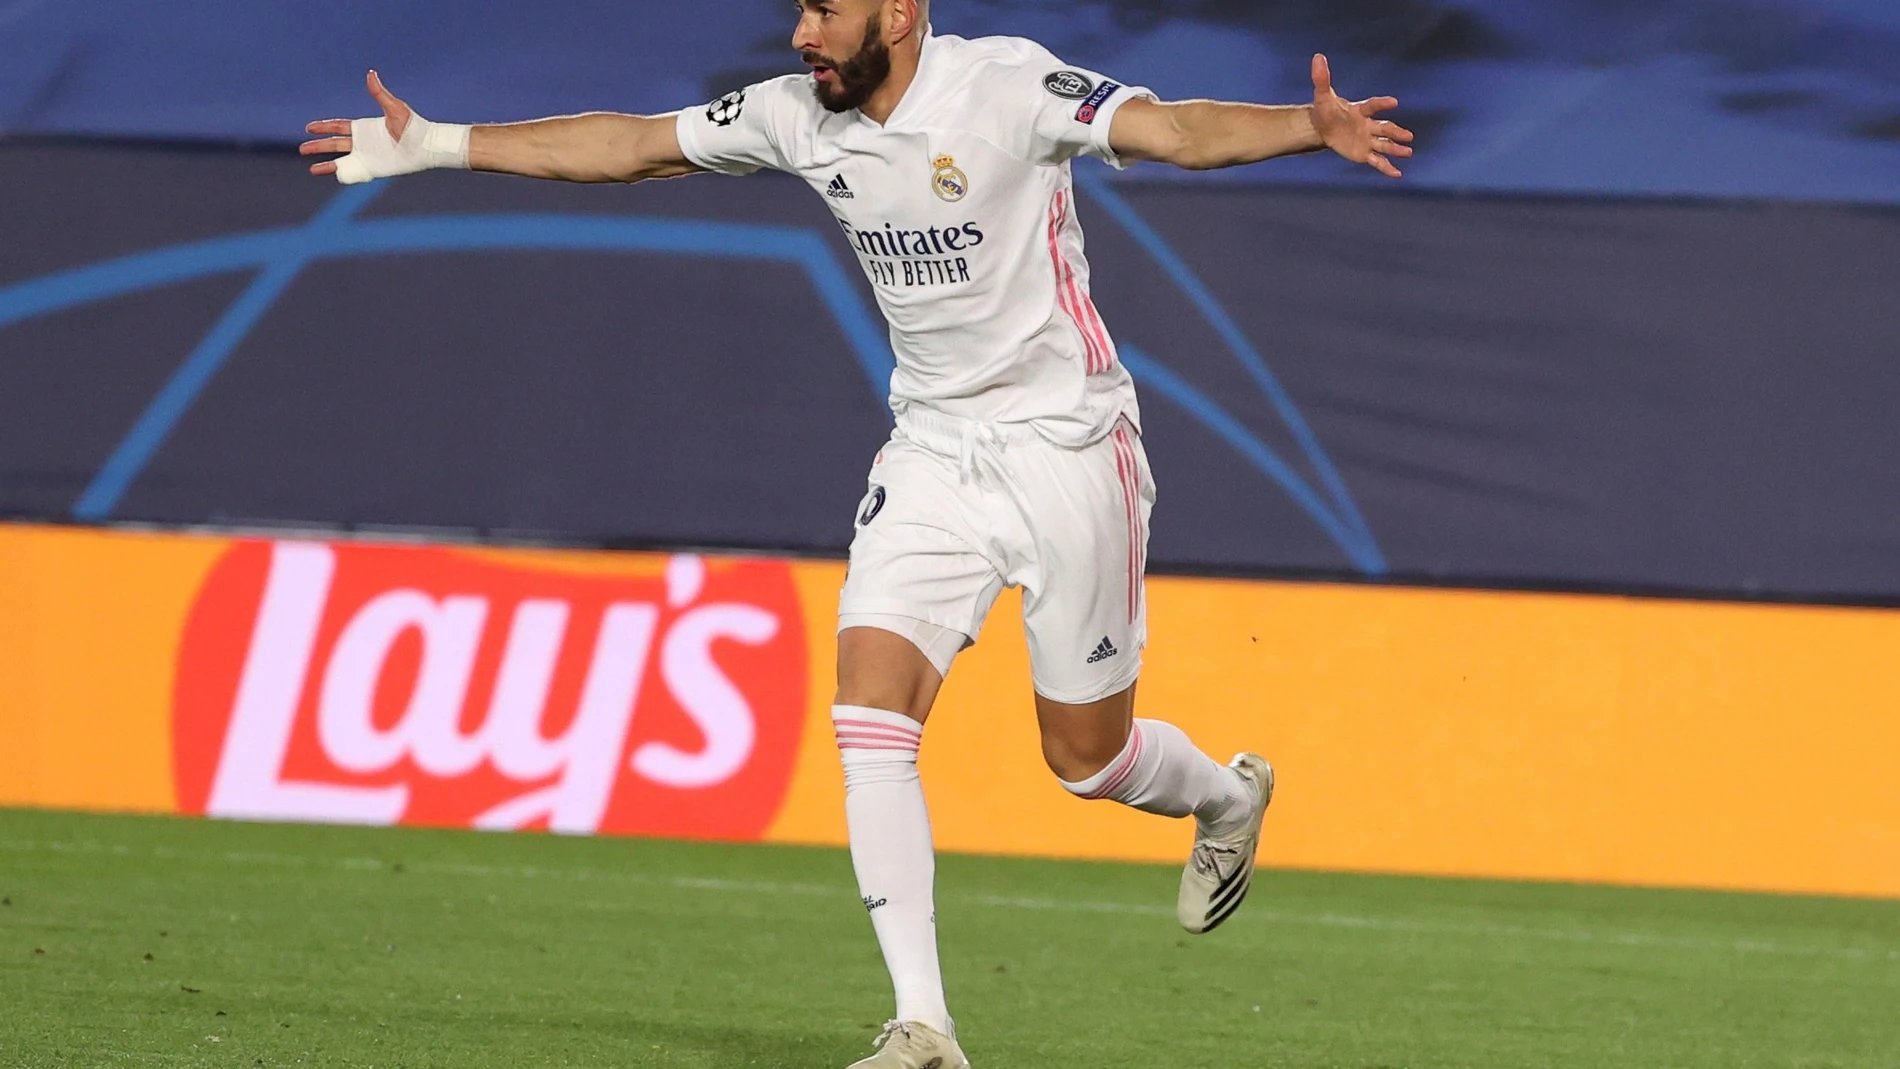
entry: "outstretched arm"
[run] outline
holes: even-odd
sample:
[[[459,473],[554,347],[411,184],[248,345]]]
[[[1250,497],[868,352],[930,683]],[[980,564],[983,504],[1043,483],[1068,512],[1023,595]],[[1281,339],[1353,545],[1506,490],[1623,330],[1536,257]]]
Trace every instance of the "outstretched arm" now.
[[[373,70],[367,78],[369,92],[383,112],[379,118],[352,120],[332,119],[309,124],[306,131],[319,137],[300,146],[302,155],[346,154],[343,158],[316,163],[309,168],[314,175],[336,174],[341,182],[352,183],[439,167],[456,167],[576,182],[630,182],[683,175],[700,171],[682,154],[673,115],[648,117],[610,113],[594,113],[505,125],[471,127],[428,122],[385,88]]]
[[[1402,174],[1390,159],[1411,157],[1413,134],[1398,124],[1375,117],[1398,106],[1396,97],[1379,97],[1351,103],[1335,94],[1326,57],[1316,54],[1311,65],[1315,96],[1311,105],[1275,106],[1198,101],[1162,104],[1146,100],[1131,100],[1115,113],[1109,137],[1111,148],[1124,159],[1164,162],[1194,170],[1225,168],[1328,147],[1353,162],[1366,164],[1395,179]]]

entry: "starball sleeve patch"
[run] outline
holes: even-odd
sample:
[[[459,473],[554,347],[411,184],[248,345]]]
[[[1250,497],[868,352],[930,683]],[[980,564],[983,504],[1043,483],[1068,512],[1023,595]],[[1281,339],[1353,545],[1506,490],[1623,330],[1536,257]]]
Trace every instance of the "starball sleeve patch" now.
[[[711,103],[707,108],[706,115],[709,121],[720,127],[729,127],[741,117],[746,100],[746,92],[742,89],[728,94]]]

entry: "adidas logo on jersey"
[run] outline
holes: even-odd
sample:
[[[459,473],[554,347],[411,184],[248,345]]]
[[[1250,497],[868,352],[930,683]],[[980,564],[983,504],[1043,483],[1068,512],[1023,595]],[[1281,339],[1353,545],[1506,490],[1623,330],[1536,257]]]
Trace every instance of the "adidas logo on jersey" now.
[[[1093,652],[1087,659],[1087,664],[1095,664],[1118,655],[1118,651],[1108,637],[1104,637]]]
[[[849,188],[841,173],[831,181],[825,191],[825,195],[830,198],[837,199],[855,199],[855,195]]]

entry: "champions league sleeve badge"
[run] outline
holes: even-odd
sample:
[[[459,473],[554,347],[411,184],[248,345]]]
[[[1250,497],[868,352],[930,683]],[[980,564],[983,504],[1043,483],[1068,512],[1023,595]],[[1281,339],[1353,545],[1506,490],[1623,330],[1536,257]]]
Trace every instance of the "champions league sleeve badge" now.
[[[706,116],[716,126],[727,127],[735,123],[742,114],[747,95],[743,89],[728,94],[715,101],[707,107]]]
[[[957,167],[954,157],[946,154],[935,158],[933,162],[932,190],[942,200],[953,203],[963,200],[969,190],[968,176]]]

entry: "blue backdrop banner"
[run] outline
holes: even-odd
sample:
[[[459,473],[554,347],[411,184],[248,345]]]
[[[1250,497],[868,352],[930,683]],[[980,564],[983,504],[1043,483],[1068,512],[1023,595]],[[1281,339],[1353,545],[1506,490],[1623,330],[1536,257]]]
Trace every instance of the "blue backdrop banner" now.
[[[346,189],[307,176],[294,154],[73,144],[0,144],[0,514],[95,521],[420,527],[588,542],[843,550],[870,458],[890,426],[883,398],[891,357],[874,303],[822,203],[794,179],[705,177],[633,187],[579,187],[446,172]],[[1900,302],[1900,210],[1867,207],[1477,198],[1216,185],[1108,185],[1094,166],[1080,172],[1097,300],[1140,386],[1160,493],[1152,557],[1158,568],[1664,588],[1841,599],[1900,599]]]
[[[1201,96],[1282,103],[1309,100],[1308,56],[1328,51],[1342,93],[1398,95],[1423,150],[1407,169],[1409,181],[1430,188],[1708,195],[1900,202],[1900,5],[1890,0],[1388,0],[937,0],[932,18],[943,33],[1030,35],[1069,60],[1177,98]],[[794,6],[787,0],[725,0],[717,5],[639,0],[297,0],[172,0],[148,5],[75,0],[0,0],[0,132],[288,142],[308,120],[365,114],[364,69],[374,66],[427,117],[457,121],[502,121],[596,109],[665,112],[701,103],[756,78],[800,68],[789,46]],[[1317,156],[1251,168],[1240,177],[1375,184],[1377,177]],[[1152,166],[1136,171],[1146,179],[1170,176]]]

